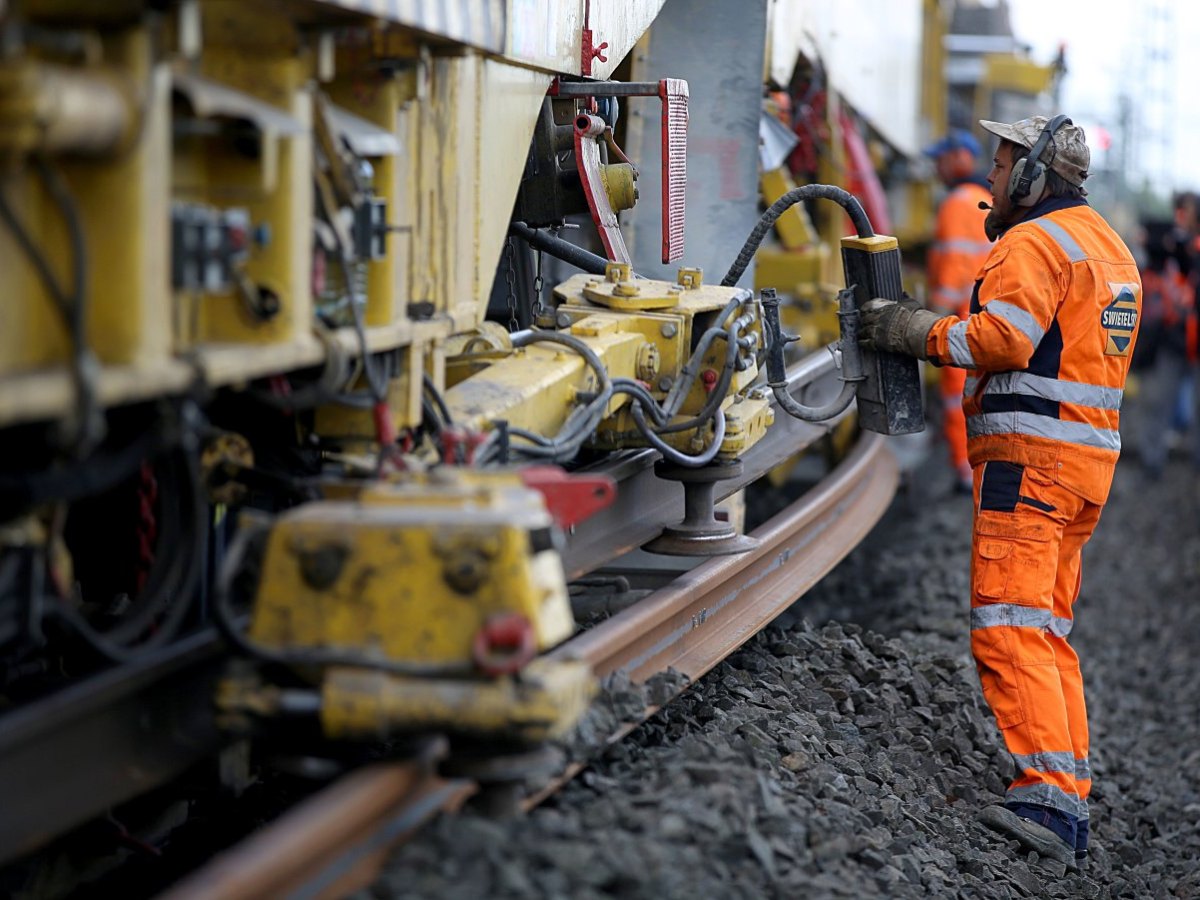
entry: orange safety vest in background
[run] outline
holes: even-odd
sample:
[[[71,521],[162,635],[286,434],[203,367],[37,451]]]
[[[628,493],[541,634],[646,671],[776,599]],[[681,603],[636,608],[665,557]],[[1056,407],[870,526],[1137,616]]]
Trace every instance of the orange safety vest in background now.
[[[1105,503],[1120,448],[1119,409],[1139,324],[1142,287],[1136,263],[1120,237],[1084,200],[1053,199],[1040,203],[1031,217],[1010,228],[995,245],[979,271],[967,321],[947,317],[933,325],[926,348],[931,362],[970,369],[963,395],[971,465],[997,459],[1057,472],[1056,479],[1091,503]]]
[[[966,318],[977,272],[992,248],[983,229],[987,211],[979,209],[980,201],[991,202],[990,190],[977,182],[965,181],[955,186],[943,201],[938,211],[935,227],[935,240],[928,253],[927,274],[930,308],[942,313]],[[964,370],[950,367],[941,372],[939,383],[942,402],[942,430],[951,464],[961,484],[970,480],[966,425],[961,402],[966,377]]]
[[[966,317],[976,275],[992,246],[985,236],[984,223],[987,213],[979,208],[979,202],[991,202],[991,191],[979,183],[967,181],[955,186],[939,207],[935,228],[935,239],[927,258],[927,275],[931,310]]]

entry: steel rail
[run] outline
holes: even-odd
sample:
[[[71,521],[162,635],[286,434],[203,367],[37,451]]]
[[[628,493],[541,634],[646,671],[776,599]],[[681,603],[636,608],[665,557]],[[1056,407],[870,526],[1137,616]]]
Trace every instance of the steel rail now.
[[[456,811],[475,788],[470,782],[437,778],[433,768],[445,749],[444,740],[419,757],[393,763],[381,763],[355,771],[289,810],[279,819],[216,857],[207,865],[191,873],[160,896],[160,900],[257,900],[264,897],[293,898],[341,897],[369,885],[392,846],[402,841],[439,811]]]

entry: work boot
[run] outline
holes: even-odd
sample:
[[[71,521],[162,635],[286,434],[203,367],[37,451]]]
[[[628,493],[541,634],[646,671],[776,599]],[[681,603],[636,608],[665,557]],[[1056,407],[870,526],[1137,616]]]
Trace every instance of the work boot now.
[[[1052,830],[1020,816],[1014,812],[1002,806],[994,805],[984,809],[979,817],[982,823],[994,830],[1017,841],[1026,849],[1034,850],[1040,855],[1062,863],[1071,871],[1078,871],[1075,848],[1069,845]]]
[[[1075,850],[1075,857],[1077,866],[1080,872],[1086,872],[1088,868],[1089,856],[1089,838],[1090,824],[1088,819],[1083,819],[1078,822],[1076,835]]]

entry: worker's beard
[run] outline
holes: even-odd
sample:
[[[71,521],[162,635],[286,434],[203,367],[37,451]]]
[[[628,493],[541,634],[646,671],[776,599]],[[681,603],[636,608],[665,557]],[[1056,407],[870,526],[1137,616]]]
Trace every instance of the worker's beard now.
[[[988,213],[985,219],[984,226],[986,236],[990,242],[995,242],[1011,224],[1010,217],[1005,215],[993,207]]]

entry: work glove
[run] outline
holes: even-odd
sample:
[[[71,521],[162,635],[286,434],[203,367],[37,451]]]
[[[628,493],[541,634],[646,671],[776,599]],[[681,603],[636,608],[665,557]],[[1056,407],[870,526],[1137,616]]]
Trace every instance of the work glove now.
[[[927,359],[926,346],[927,337],[932,327],[942,316],[921,308],[914,302],[898,302],[886,299],[876,298],[865,303],[860,310],[860,344],[871,349],[901,353],[921,359]]]

